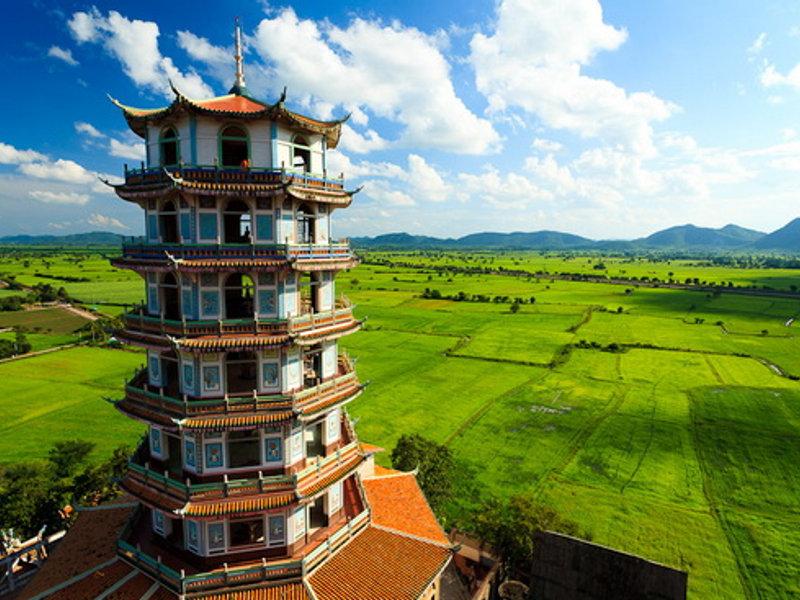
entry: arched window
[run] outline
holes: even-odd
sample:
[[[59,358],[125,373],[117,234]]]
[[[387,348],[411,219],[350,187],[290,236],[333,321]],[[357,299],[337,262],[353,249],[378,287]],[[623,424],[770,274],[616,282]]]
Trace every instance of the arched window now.
[[[292,168],[309,174],[311,170],[311,153],[308,141],[305,137],[297,135],[293,138],[292,145]]]
[[[173,127],[166,127],[161,133],[159,141],[160,147],[160,162],[161,166],[177,166],[179,162],[179,140],[176,132]]]
[[[232,273],[226,278],[224,286],[225,302],[225,319],[250,319],[254,318],[254,282],[250,276],[238,273]]]
[[[227,390],[228,394],[250,393],[258,387],[257,379],[258,369],[258,360],[255,352],[229,352],[226,357],[226,370]]]
[[[174,273],[166,273],[163,277],[160,285],[161,289],[161,296],[163,313],[165,319],[174,320],[181,320],[180,290]]]
[[[297,242],[311,244],[315,242],[315,224],[316,216],[313,210],[309,205],[304,203],[299,206],[297,210]]]
[[[251,243],[253,238],[252,235],[252,218],[250,210],[247,204],[243,201],[239,199],[233,199],[227,203],[223,212],[224,226],[224,243]]]
[[[178,220],[178,214],[175,204],[172,200],[168,200],[163,204],[159,214],[159,229],[162,243],[179,243]]]
[[[242,168],[249,159],[249,141],[247,133],[244,129],[238,126],[228,126],[223,129],[220,134],[220,157],[221,165],[225,168]]]

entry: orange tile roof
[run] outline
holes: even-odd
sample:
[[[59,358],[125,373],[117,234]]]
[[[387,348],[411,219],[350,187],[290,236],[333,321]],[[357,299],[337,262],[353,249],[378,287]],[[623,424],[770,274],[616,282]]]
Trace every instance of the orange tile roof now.
[[[291,411],[279,411],[266,413],[217,417],[190,417],[182,420],[181,425],[184,429],[213,431],[239,427],[248,427],[281,422],[290,420],[295,414]]]
[[[97,570],[66,587],[56,591],[46,597],[51,600],[92,600],[109,588],[135,572],[133,568],[119,559],[110,565]],[[127,596],[126,599],[133,600],[134,598],[138,600],[139,596]],[[25,588],[25,594],[29,593]]]
[[[264,111],[267,107],[266,105],[253,100],[245,96],[231,94],[223,96],[203,100],[191,100],[192,103],[206,109],[221,112],[246,113],[252,113]]]
[[[116,558],[116,539],[129,517],[133,508],[118,502],[116,505],[111,504],[94,510],[81,512],[63,540],[58,544],[41,568],[24,590],[23,598],[32,597]]]
[[[328,487],[346,476],[360,464],[365,459],[359,454],[355,454],[347,459],[339,466],[328,472],[324,472],[315,478],[311,477],[304,478],[299,484],[303,487],[298,490],[298,494],[304,497],[312,496],[321,490]]]
[[[273,336],[269,335],[256,336],[248,335],[231,335],[224,337],[210,337],[187,338],[176,340],[177,345],[188,350],[195,350],[212,351],[236,348],[257,348],[281,345],[289,340],[289,336],[285,335],[277,335]]]
[[[378,464],[374,464],[374,477],[380,477],[390,475],[398,475],[404,472],[382,466]]]
[[[305,586],[301,583],[289,583],[280,585],[267,587],[261,587],[236,591],[231,591],[200,596],[195,597],[199,600],[308,600],[309,596]]]
[[[140,599],[154,584],[153,580],[140,572],[116,590],[107,596],[105,600],[119,600]]]
[[[188,517],[204,518],[217,517],[230,514],[252,513],[286,506],[295,501],[296,497],[294,493],[284,493],[280,494],[264,495],[235,499],[231,498],[214,502],[190,502],[182,509],[182,513]]]
[[[385,452],[385,449],[376,445],[371,444],[364,442],[360,442],[359,446],[362,452],[370,454]]]
[[[370,526],[309,576],[309,582],[317,600],[417,600],[435,578],[447,564],[451,555],[450,549]]]
[[[404,473],[397,475],[386,475],[382,477],[364,478],[363,484],[371,511],[373,524],[385,527],[442,544],[449,545],[449,540],[426,500],[413,473]]]

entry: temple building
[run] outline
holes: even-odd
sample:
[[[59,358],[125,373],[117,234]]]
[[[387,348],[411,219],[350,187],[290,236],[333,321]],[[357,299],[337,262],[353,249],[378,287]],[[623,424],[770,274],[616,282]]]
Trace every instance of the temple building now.
[[[170,106],[153,109],[133,108],[112,99],[146,147],[146,162],[125,170],[123,183],[113,186],[119,197],[144,211],[145,237],[125,244],[114,265],[140,274],[145,302],[125,315],[120,341],[146,350],[146,364],[127,384],[116,408],[148,428],[121,484],[127,494],[114,504],[84,510],[20,597],[41,598],[341,600],[438,600],[441,575],[454,552],[412,474],[383,469],[374,464],[375,447],[359,442],[345,407],[363,391],[350,358],[338,348],[339,340],[362,326],[348,301],[335,295],[335,275],[358,264],[347,242],[332,238],[331,213],[349,206],[355,193],[327,171],[327,153],[338,144],[343,120],[322,121],[288,110],[285,91],[274,105],[252,98],[245,84],[239,26],[236,27],[235,83],[227,95],[203,100],[187,98],[176,89]]]

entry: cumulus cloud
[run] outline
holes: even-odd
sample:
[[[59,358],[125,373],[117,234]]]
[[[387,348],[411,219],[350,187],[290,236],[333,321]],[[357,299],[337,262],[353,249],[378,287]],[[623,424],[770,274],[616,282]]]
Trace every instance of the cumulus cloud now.
[[[76,66],[80,63],[73,57],[71,50],[62,48],[57,46],[51,46],[48,51],[47,56],[53,58],[55,58],[64,62],[71,66]]]
[[[30,149],[26,150],[20,150],[8,144],[0,142],[0,164],[21,164],[39,161],[46,160],[46,156],[36,151]]]
[[[112,138],[109,143],[109,153],[113,156],[139,161],[145,160],[145,148],[141,141],[129,143],[122,142]]]
[[[118,229],[130,229],[116,218],[93,212],[87,220],[88,223],[94,226],[101,227],[110,227]]]
[[[356,131],[346,123],[342,128],[341,142],[339,147],[343,150],[352,152],[358,154],[363,154],[384,149],[389,145],[388,141],[382,138],[376,131],[369,129],[362,134]]]
[[[463,153],[478,154],[493,150],[499,144],[499,136],[490,122],[472,113],[456,94],[450,76],[450,66],[439,48],[440,41],[413,28],[394,23],[388,25],[356,18],[344,29],[326,23],[299,19],[292,9],[285,9],[272,18],[262,20],[255,33],[253,45],[267,66],[271,79],[285,84],[309,104],[317,101],[333,106],[356,105],[376,115],[401,124],[403,128],[398,144]]]
[[[138,86],[161,94],[168,98],[172,97],[169,82],[170,78],[180,90],[191,97],[206,97],[214,95],[211,88],[205,83],[197,72],[191,69],[183,72],[175,66],[171,58],[162,56],[158,46],[159,28],[155,22],[135,19],[131,20],[113,10],[105,16],[93,7],[90,11],[79,11],[74,13],[68,22],[68,26],[74,39],[79,43],[101,43],[108,53],[120,62],[126,75]]]
[[[54,161],[47,161],[31,163],[24,163],[19,165],[19,171],[27,175],[40,179],[44,179],[74,183],[94,183],[97,176],[72,160],[58,159]]]
[[[363,191],[364,195],[374,200],[378,203],[384,205],[410,207],[416,204],[415,200],[408,194],[395,188],[386,181],[377,179],[366,183]]]
[[[107,137],[106,135],[101,132],[94,126],[87,122],[79,122],[74,122],[74,128],[79,134],[83,134],[96,139],[103,139]]]
[[[627,33],[603,22],[602,9],[598,0],[565,0],[556,3],[545,0],[502,0],[498,6],[496,23],[492,34],[476,33],[470,41],[470,60],[475,72],[477,89],[486,96],[492,112],[497,113],[516,107],[537,116],[547,127],[569,130],[585,138],[600,138],[607,142],[624,145],[642,153],[653,152],[652,123],[668,118],[676,108],[651,92],[628,92],[610,81],[586,76],[582,71],[598,52],[616,50],[626,39]]]
[[[800,62],[784,74],[778,71],[773,64],[766,62],[760,76],[760,80],[762,85],[767,88],[782,86],[793,88],[800,91]],[[782,97],[781,100],[770,102],[774,104],[783,103]],[[770,96],[771,99],[781,98],[779,96]]]
[[[62,204],[85,205],[90,201],[89,195],[72,192],[56,192],[45,190],[31,190],[28,195],[37,201],[49,204]]]

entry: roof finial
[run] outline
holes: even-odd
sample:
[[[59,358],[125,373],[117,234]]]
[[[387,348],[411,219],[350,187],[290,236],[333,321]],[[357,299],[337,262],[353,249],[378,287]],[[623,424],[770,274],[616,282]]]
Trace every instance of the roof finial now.
[[[241,38],[241,29],[238,15],[235,19],[235,56],[236,68],[235,83],[230,93],[240,94],[244,94],[246,90],[245,80],[243,66],[243,58]]]

